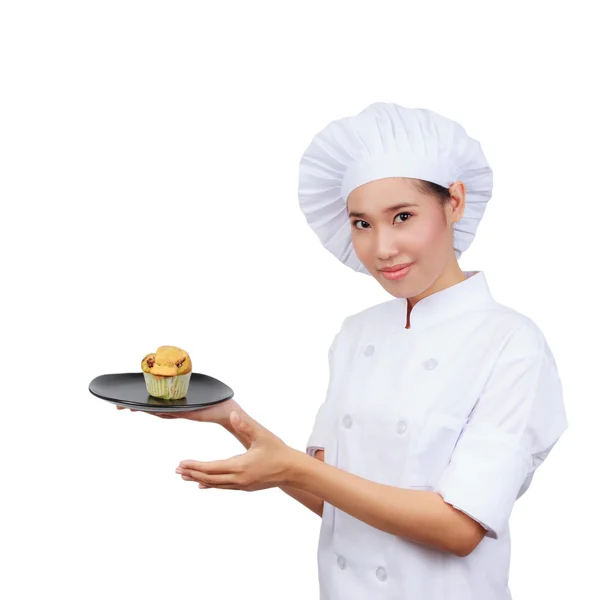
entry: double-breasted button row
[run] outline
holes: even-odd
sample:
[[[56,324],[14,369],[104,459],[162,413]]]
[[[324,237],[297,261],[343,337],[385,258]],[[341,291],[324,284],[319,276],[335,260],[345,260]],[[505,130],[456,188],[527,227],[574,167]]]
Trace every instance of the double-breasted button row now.
[[[386,570],[382,567],[378,567],[375,572],[375,575],[378,580],[383,582],[387,580],[387,574]],[[340,555],[337,559],[337,564],[340,569],[345,570],[347,566],[346,559]]]
[[[399,420],[396,425],[396,430],[399,435],[405,434],[408,428],[407,422],[403,420]],[[351,415],[347,414],[342,418],[342,424],[345,429],[351,429],[353,425],[353,419]]]
[[[422,363],[423,367],[428,370],[434,370],[438,365],[438,361],[434,358],[429,358]],[[365,346],[363,350],[363,354],[367,357],[372,357],[375,352],[375,347],[370,344]]]

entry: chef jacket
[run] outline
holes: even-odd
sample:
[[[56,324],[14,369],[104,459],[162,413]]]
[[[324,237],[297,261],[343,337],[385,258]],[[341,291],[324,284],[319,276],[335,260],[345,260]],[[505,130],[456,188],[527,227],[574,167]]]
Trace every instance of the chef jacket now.
[[[478,521],[486,530],[486,536],[470,555],[462,557],[403,539],[373,527],[324,502],[318,552],[320,600],[510,600],[508,580],[510,551],[509,517],[515,501],[528,489],[533,475],[567,427],[560,380],[555,361],[543,334],[531,319],[493,300],[483,271],[467,271],[465,280],[417,301],[410,314],[410,328],[406,328],[407,299],[394,298],[346,318],[329,349],[330,378],[324,403],[320,406],[306,450],[310,455],[323,448],[326,463],[374,482],[414,490],[429,490],[440,494],[444,501]]]

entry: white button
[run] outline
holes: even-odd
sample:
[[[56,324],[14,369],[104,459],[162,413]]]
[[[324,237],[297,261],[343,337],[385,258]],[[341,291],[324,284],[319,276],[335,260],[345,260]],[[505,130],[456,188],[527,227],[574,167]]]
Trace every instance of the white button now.
[[[375,349],[373,345],[369,345],[365,347],[364,351],[364,355],[368,357],[372,356],[374,352]]]
[[[399,421],[397,424],[397,433],[401,435],[405,433],[407,429],[407,423],[404,421]]]
[[[346,567],[346,561],[344,557],[343,556],[339,556],[337,560],[338,565],[341,569],[345,569]]]
[[[431,370],[435,368],[438,364],[436,360],[432,358],[430,358],[423,363],[423,365],[427,370]]]
[[[344,427],[348,429],[352,427],[353,421],[351,416],[349,415],[345,415],[343,419],[343,423]]]
[[[381,581],[386,581],[387,579],[387,574],[385,569],[381,567],[379,567],[376,572],[376,574],[377,578]]]

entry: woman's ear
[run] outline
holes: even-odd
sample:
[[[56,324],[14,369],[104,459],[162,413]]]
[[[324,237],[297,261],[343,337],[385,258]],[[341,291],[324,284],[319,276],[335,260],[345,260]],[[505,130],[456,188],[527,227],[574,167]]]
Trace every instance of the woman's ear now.
[[[447,204],[450,206],[450,213],[449,217],[451,222],[454,223],[459,222],[464,213],[466,198],[466,191],[464,183],[461,181],[456,181],[449,187],[450,199]]]

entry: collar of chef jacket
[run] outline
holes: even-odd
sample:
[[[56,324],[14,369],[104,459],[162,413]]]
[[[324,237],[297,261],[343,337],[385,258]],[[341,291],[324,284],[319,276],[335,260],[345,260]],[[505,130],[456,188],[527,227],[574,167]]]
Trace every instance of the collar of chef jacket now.
[[[491,305],[495,303],[490,291],[485,275],[483,271],[463,271],[467,279],[432,294],[418,301],[413,307],[410,314],[410,330],[417,330],[448,321],[466,312],[489,309]],[[408,303],[407,298],[397,298],[400,313],[404,318],[405,325]]]

